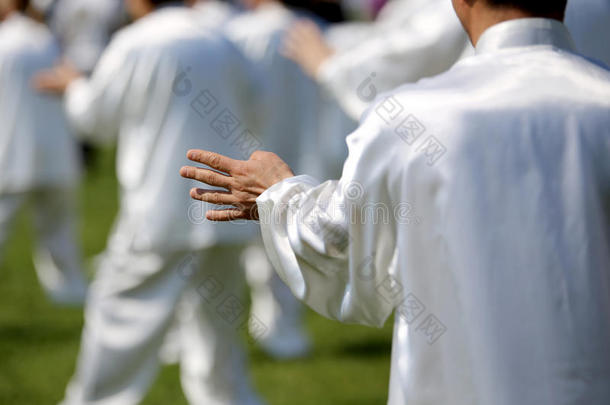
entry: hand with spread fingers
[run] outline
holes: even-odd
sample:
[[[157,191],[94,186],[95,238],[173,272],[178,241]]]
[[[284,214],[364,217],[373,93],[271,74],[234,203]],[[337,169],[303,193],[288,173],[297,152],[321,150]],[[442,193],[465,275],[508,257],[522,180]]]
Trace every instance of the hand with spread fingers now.
[[[257,151],[253,153],[248,161],[235,160],[222,155],[207,151],[199,150],[191,150],[186,154],[189,160],[206,165],[210,168],[188,166],[181,169],[179,174],[183,177],[199,181],[211,186],[224,188],[226,190],[219,190],[196,188],[191,190],[190,195],[194,199],[218,205],[236,207],[209,211],[205,214],[207,219],[213,221],[229,221],[241,219],[252,220],[258,220],[256,200],[262,193],[275,184],[294,176],[289,166],[276,155],[270,152]]]

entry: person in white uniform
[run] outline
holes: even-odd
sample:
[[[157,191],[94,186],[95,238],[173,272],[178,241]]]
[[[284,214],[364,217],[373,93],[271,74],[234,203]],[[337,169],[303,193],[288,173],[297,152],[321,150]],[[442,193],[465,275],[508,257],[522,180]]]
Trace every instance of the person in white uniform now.
[[[444,72],[452,66],[463,54],[472,48],[448,0],[395,0],[386,4],[375,21],[371,23],[339,24],[327,32],[324,37],[314,25],[306,23],[296,25],[286,40],[286,55],[298,63],[328,91],[351,117],[358,120],[377,95],[406,82],[412,82]]]
[[[610,68],[610,45],[607,40],[610,36],[610,1],[606,0],[572,0],[568,2],[565,22],[572,35],[578,51],[583,53],[586,56],[603,62]]]
[[[58,45],[43,21],[40,12],[24,1],[3,0],[0,7],[8,16],[0,27],[0,115],[2,119],[2,129],[0,133],[0,251],[4,246],[17,213],[25,203],[30,202],[33,213],[38,244],[35,256],[35,266],[40,283],[49,297],[59,304],[77,305],[84,303],[87,285],[82,269],[80,250],[77,243],[75,226],[76,194],[80,171],[75,142],[69,129],[61,103],[52,97],[40,95],[30,85],[31,76],[39,70],[53,66],[59,56]]]
[[[262,104],[258,133],[262,136],[265,149],[283,155],[291,168],[316,175],[323,165],[318,153],[322,135],[319,126],[319,108],[322,101],[315,82],[304,74],[300,68],[281,54],[283,38],[290,27],[300,18],[315,18],[304,9],[292,9],[277,0],[249,0],[242,3],[248,11],[233,18],[224,30],[228,38],[234,42],[246,57],[258,75],[258,80],[264,88],[264,98],[258,102]],[[268,354],[280,359],[298,358],[308,353],[310,345],[309,340],[304,330],[301,305],[292,295],[286,286],[278,277],[267,259],[261,241],[251,245],[244,253],[243,259],[252,293],[252,311],[269,329],[265,337],[258,342]]]
[[[260,109],[266,111],[264,120],[258,119],[259,127],[255,132],[266,135],[261,139],[267,147],[280,146],[269,137],[281,133],[281,142],[293,150],[283,149],[299,160],[295,153],[300,147],[293,137],[286,137],[282,131],[270,131],[277,121],[287,123],[294,118],[288,129],[293,130],[301,120],[295,116],[295,111],[287,107],[292,105],[288,96],[296,98],[293,80],[309,81],[294,64],[280,63],[279,67],[275,64],[276,58],[272,54],[278,47],[279,32],[285,19],[293,15],[278,3],[276,7],[264,7],[260,10],[241,13],[227,2],[216,0],[197,1],[193,8],[201,24],[211,29],[221,29],[238,47],[251,64],[250,69],[260,71],[255,75],[257,81],[273,89],[266,92],[267,107]],[[251,323],[253,339],[268,355],[281,360],[297,358],[308,353],[310,346],[308,339],[302,328],[302,307],[279,278],[268,261],[260,238],[256,238],[242,253],[240,260],[246,272],[246,279],[250,292],[252,317],[259,321]],[[176,316],[176,325],[168,332],[160,353],[162,362],[169,364],[179,363],[181,349],[180,324],[188,324],[197,313],[193,308],[201,304],[201,298],[194,294],[186,294],[186,298],[179,304]],[[265,327],[265,333],[260,335],[260,325]],[[260,124],[268,128],[261,132]],[[230,27],[224,28],[231,20]],[[299,95],[301,102],[304,96]]]
[[[66,86],[65,103],[71,122],[83,133],[100,140],[118,139],[117,173],[121,189],[120,212],[93,285],[87,308],[78,367],[62,403],[66,405],[130,405],[139,403],[147,392],[158,369],[158,353],[185,291],[201,302],[188,324],[181,323],[181,382],[190,404],[229,405],[260,404],[248,381],[245,355],[238,332],[251,322],[245,309],[243,273],[239,265],[239,250],[257,231],[247,224],[226,224],[218,226],[201,221],[199,213],[206,208],[191,202],[186,194],[189,186],[175,176],[184,148],[202,142],[238,157],[243,155],[257,138],[249,130],[252,80],[240,53],[217,32],[203,27],[191,9],[178,2],[155,0],[129,0],[130,13],[139,20],[118,32],[100,60],[90,80],[79,78],[65,66],[39,76],[37,82],[40,88],[49,91],[62,91]]]
[[[389,404],[519,405],[606,405],[610,398],[610,71],[575,53],[570,36],[562,21],[566,0],[453,0],[454,7],[476,48],[476,55],[461,61],[443,75],[403,86],[380,97],[367,113],[358,130],[348,137],[350,153],[340,180],[321,183],[310,177],[293,176],[288,166],[272,153],[255,152],[249,161],[236,161],[208,151],[192,150],[187,156],[222,173],[190,166],[181,169],[181,176],[225,187],[229,193],[191,189],[194,198],[237,207],[208,211],[209,220],[259,217],[266,248],[273,264],[295,295],[324,316],[343,321],[379,326],[395,311]]]
[[[198,315],[196,308],[201,304],[201,298],[195,293],[184,292],[184,297],[178,305],[173,325],[167,333],[160,351],[160,359],[162,363],[168,365],[176,364],[180,363],[182,340],[180,331],[184,330],[180,325],[187,325],[192,322],[194,317]],[[199,0],[194,3],[192,8],[200,24],[208,30],[219,30],[238,12],[232,5],[225,1],[219,0]],[[207,359],[213,361],[212,357]]]

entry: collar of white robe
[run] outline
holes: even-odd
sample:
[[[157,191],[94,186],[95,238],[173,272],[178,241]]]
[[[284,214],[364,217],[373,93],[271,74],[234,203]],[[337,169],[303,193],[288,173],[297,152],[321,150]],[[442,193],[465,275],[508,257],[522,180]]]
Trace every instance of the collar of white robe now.
[[[506,21],[495,25],[487,29],[479,39],[476,48],[476,53],[480,54],[494,52],[510,48],[538,46],[549,46],[571,51],[575,49],[572,38],[564,24],[557,20],[541,18],[525,18]]]

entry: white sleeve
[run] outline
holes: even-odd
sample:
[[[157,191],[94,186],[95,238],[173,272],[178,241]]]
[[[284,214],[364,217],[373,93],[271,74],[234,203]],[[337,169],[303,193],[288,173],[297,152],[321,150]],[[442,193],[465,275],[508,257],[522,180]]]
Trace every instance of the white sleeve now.
[[[387,190],[385,162],[390,160],[388,152],[378,137],[379,129],[365,122],[361,128],[349,137],[350,155],[346,163],[341,180],[320,184],[311,177],[301,176],[288,179],[274,186],[261,195],[257,200],[263,237],[269,257],[280,276],[299,299],[324,316],[345,322],[382,326],[397,303],[389,302],[379,291],[394,267],[392,263],[395,253],[395,228],[392,221],[374,220],[371,216],[383,212],[384,206],[390,216],[393,209]]]
[[[106,141],[115,139],[118,135],[120,119],[124,109],[126,96],[129,92],[130,84],[133,78],[136,62],[134,58],[130,58],[122,51],[111,45],[100,60],[90,79],[80,79],[70,84],[65,95],[65,109],[71,124],[79,134],[90,137],[94,140]]]
[[[394,24],[390,27],[380,27],[372,26],[368,38],[348,50],[336,54],[321,65],[317,78],[324,88],[332,94],[351,117],[358,120],[366,109],[379,93],[388,91],[402,84],[415,82],[423,78],[439,74],[449,69],[460,57],[468,45],[466,34],[450,5],[440,6],[438,2],[432,2],[429,6],[420,10],[401,24]]]

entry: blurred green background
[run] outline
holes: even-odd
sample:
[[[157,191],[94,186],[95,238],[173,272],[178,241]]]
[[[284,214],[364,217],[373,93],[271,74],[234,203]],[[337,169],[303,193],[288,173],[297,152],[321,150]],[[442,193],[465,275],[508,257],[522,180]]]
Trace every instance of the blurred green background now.
[[[65,387],[74,369],[82,325],[82,310],[55,307],[47,301],[37,281],[31,260],[32,234],[28,214],[26,210],[20,214],[4,252],[4,259],[0,266],[0,405],[54,405],[62,399]],[[250,347],[250,365],[252,377],[258,390],[270,405],[381,405],[386,403],[389,380],[391,321],[381,330],[357,326],[343,325],[323,318],[310,311],[306,317],[307,327],[315,346],[311,356],[303,361],[277,362],[268,358],[257,347]],[[117,186],[114,174],[114,150],[101,150],[96,165],[84,178],[80,194],[81,211],[84,215],[81,224],[81,241],[85,256],[89,258],[102,251],[117,208]],[[187,405],[179,385],[179,371],[177,365],[164,367],[143,405]]]

